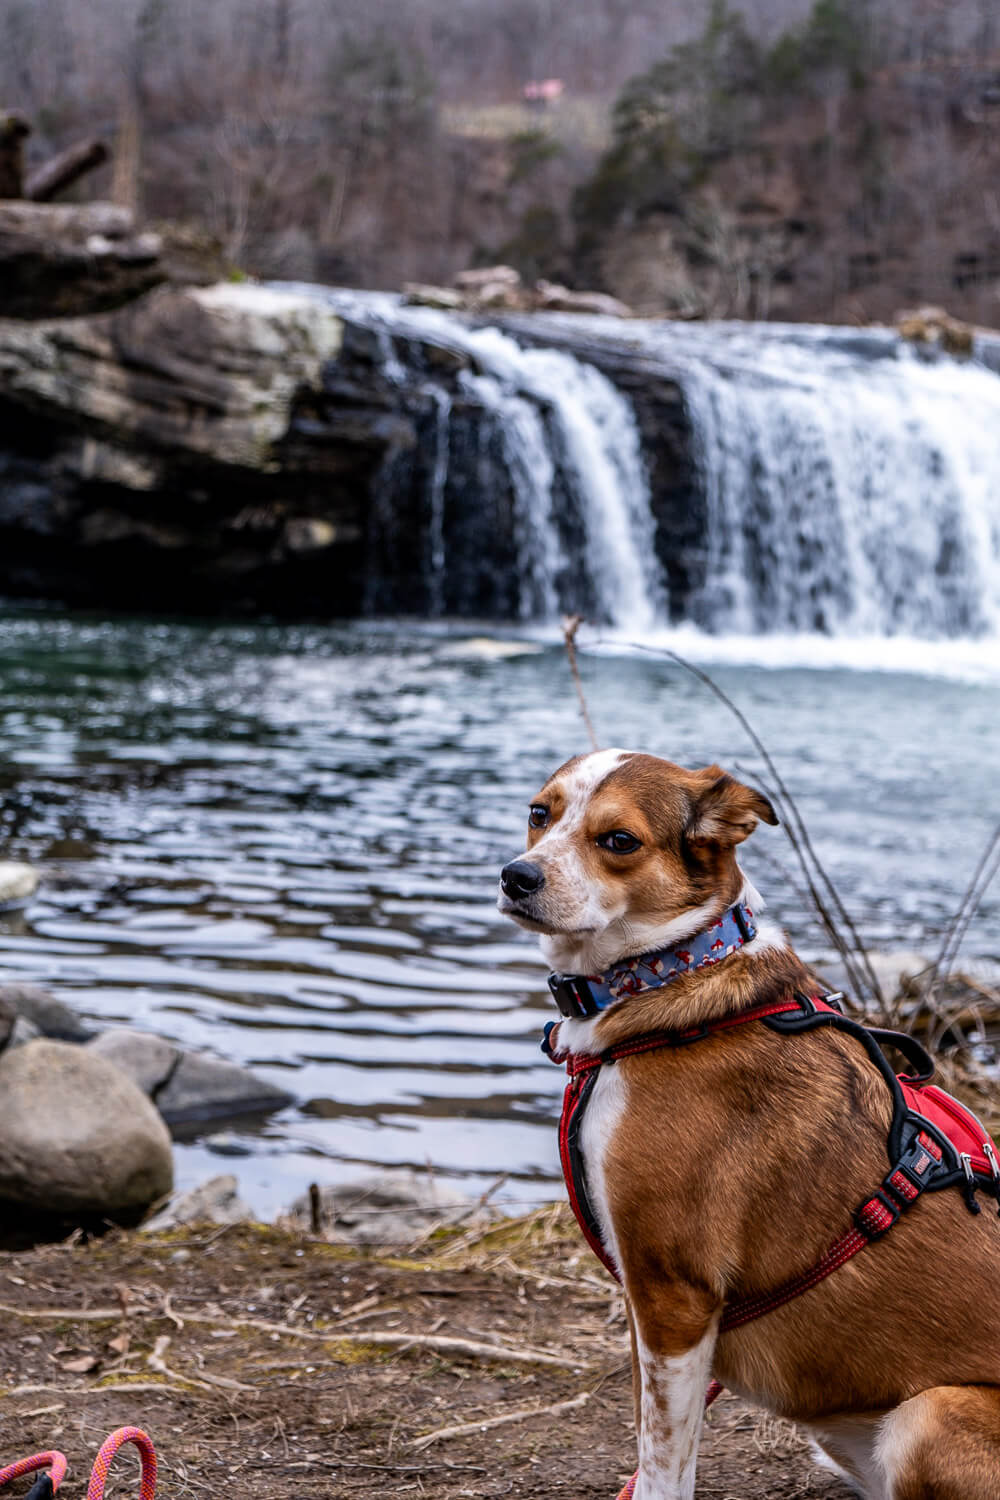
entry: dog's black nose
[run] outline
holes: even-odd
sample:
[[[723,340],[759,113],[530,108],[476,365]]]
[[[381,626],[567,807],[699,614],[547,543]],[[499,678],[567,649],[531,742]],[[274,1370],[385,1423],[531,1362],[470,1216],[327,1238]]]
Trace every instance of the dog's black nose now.
[[[503,893],[513,900],[518,900],[533,893],[542,888],[545,878],[541,869],[536,865],[524,860],[515,860],[506,865],[501,871],[500,880]]]

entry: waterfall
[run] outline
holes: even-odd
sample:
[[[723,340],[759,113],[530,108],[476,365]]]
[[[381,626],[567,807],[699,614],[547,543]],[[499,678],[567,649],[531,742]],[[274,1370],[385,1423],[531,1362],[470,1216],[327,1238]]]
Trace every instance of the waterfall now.
[[[496,328],[475,329],[434,310],[404,308],[384,294],[331,291],[328,295],[343,313],[375,330],[384,373],[398,386],[400,359],[389,333],[399,341],[434,342],[467,355],[470,364],[458,376],[459,390],[475,399],[495,424],[513,500],[518,577],[516,613],[523,619],[550,619],[582,605],[592,617],[629,631],[649,631],[663,607],[664,585],[656,554],[649,491],[635,416],[629,402],[598,369],[554,348],[526,348]],[[433,459],[428,487],[429,611],[441,614],[442,578],[448,567],[445,516],[449,470],[448,420],[454,405],[441,381],[425,375],[419,384],[433,405]]]
[[[423,607],[432,613],[483,613],[546,621],[573,609],[633,634],[681,623],[727,635],[800,634],[935,638],[1000,635],[1000,384],[995,347],[981,339],[982,363],[918,354],[891,332],[782,325],[692,324],[544,314],[501,317],[504,327],[476,328],[456,314],[402,306],[394,295],[314,289],[350,319],[374,330],[383,377],[401,396],[418,389],[430,414],[417,434],[423,460],[392,469],[407,505],[375,499],[378,525],[399,517],[409,558],[420,555],[427,582]],[[668,387],[683,429],[663,440],[660,421]],[[424,495],[423,545],[413,548],[414,491]],[[399,609],[400,590],[387,589],[379,607]]]
[[[685,330],[647,325],[644,339],[677,372],[691,418],[696,458],[707,509],[705,581],[688,599],[687,616],[702,628],[738,633],[818,631],[854,635],[971,636],[1000,631],[1000,379],[979,364],[921,357],[888,333],[852,334],[822,329],[709,327]]]

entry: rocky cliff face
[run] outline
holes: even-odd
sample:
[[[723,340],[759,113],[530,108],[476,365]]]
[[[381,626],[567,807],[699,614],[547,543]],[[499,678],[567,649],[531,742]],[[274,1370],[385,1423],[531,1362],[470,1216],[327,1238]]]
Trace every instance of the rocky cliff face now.
[[[513,616],[526,613],[517,573],[522,544],[515,486],[496,402],[486,402],[467,376],[481,370],[457,319],[452,339],[447,328],[387,330],[306,292],[219,283],[209,287],[161,286],[114,311],[73,318],[0,319],[0,592],[87,605],[206,613],[246,610],[339,617],[364,611]],[[524,318],[510,319],[510,330],[521,343],[560,341],[599,366],[633,398],[650,472],[660,551],[677,569],[690,563],[699,520],[693,509],[685,416],[676,385],[630,358],[625,342],[576,338]],[[545,397],[532,397],[544,419]]]

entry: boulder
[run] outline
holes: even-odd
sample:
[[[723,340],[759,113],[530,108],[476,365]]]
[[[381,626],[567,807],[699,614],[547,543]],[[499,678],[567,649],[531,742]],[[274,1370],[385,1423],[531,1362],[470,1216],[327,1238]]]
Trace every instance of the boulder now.
[[[40,883],[40,873],[27,863],[3,861],[0,864],[0,911],[7,909],[14,909],[24,906],[34,894]]]
[[[74,1011],[39,986],[17,983],[0,985],[0,1005],[9,1008],[12,1013],[33,1024],[43,1036],[69,1042],[85,1042],[95,1034],[80,1019]]]
[[[273,1111],[292,1102],[292,1095],[262,1079],[246,1068],[202,1054],[182,1052],[177,1063],[165,1084],[155,1092],[155,1103],[164,1119],[171,1125]]]
[[[17,1015],[14,1020],[7,1037],[6,1044],[6,1050],[11,1050],[23,1046],[37,1038],[43,1036],[39,1027],[22,1015]]]
[[[624,318],[634,317],[633,309],[610,295],[594,291],[576,291],[540,279],[536,284],[536,306],[542,310],[574,312]]]
[[[126,1027],[113,1027],[93,1038],[88,1044],[88,1050],[103,1057],[120,1069],[148,1096],[152,1096],[166,1082],[180,1055],[179,1049],[165,1038]]]
[[[424,306],[441,310],[455,310],[465,306],[466,300],[461,291],[455,289],[420,283],[406,282],[402,288],[402,300],[404,305]]]
[[[521,276],[515,268],[505,265],[498,265],[493,267],[469,269],[459,273],[453,278],[455,287],[478,296],[484,288],[503,285],[513,289],[521,285]]]
[[[203,1054],[185,1052],[163,1037],[125,1027],[114,1027],[88,1042],[88,1050],[119,1067],[155,1104],[165,1121],[171,1125],[273,1111],[291,1102],[292,1096],[262,1079],[244,1067]]]
[[[137,232],[131,212],[111,203],[58,204],[6,199],[0,202],[0,316],[22,318],[76,315],[108,309],[128,301],[165,279],[166,273],[160,262],[161,242],[158,235]]]
[[[0,384],[8,397],[95,430],[93,440],[82,443],[76,460],[88,480],[146,492],[163,480],[163,464],[200,460],[237,470],[265,472],[281,468],[275,445],[286,435],[293,398],[304,387],[320,387],[323,364],[339,352],[342,320],[313,297],[251,285],[222,283],[207,288],[162,288],[109,317],[0,323]],[[101,433],[114,434],[114,440],[98,440]]]
[[[42,1038],[0,1055],[0,1197],[39,1211],[56,1214],[127,1215],[166,1195],[172,1187],[172,1157],[169,1133],[150,1101],[118,1068],[89,1049]]]
[[[974,330],[970,325],[952,316],[942,307],[927,306],[916,309],[901,311],[896,315],[895,321],[898,332],[902,338],[918,346],[931,349],[938,349],[957,358],[970,358],[974,351]]]
[[[187,1192],[174,1195],[165,1206],[142,1224],[141,1232],[154,1233],[172,1229],[185,1224],[200,1223],[225,1224],[252,1221],[254,1217],[252,1210],[239,1196],[237,1178],[230,1174],[223,1174],[209,1179]]]
[[[320,1196],[323,1227],[357,1245],[399,1245],[408,1243],[436,1228],[470,1218],[477,1209],[476,1200],[431,1176],[408,1171],[385,1171],[342,1184],[322,1187]],[[307,1193],[294,1201],[287,1214],[297,1223],[308,1226],[311,1221],[311,1202]]]
[[[0,990],[0,1052],[6,1046],[13,1030],[18,1017],[13,1005],[5,998],[2,990]]]

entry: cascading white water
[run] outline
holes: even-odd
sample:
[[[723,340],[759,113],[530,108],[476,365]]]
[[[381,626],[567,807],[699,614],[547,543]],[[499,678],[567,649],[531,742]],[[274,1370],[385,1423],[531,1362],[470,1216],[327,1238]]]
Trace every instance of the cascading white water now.
[[[559,606],[556,577],[566,562],[553,518],[553,487],[556,471],[543,418],[537,404],[516,393],[509,383],[490,375],[476,375],[464,370],[461,384],[479,399],[485,409],[495,415],[514,492],[518,523],[518,563],[520,579],[519,612],[522,619],[551,619],[557,617]]]
[[[708,513],[706,580],[688,604],[692,620],[709,629],[739,633],[816,630],[853,635],[965,636],[1000,632],[1000,379],[979,364],[921,358],[890,335],[854,336],[823,329],[698,328],[646,325],[645,343],[675,367],[690,414]]]
[[[552,514],[552,488],[556,465],[549,456],[540,463],[538,437],[545,438],[544,424],[526,418],[524,395],[531,397],[535,411],[549,410],[557,429],[561,465],[575,491],[585,526],[586,561],[598,612],[620,628],[642,631],[652,628],[662,603],[662,579],[655,555],[653,525],[637,427],[630,404],[600,372],[565,353],[550,349],[525,349],[494,328],[469,332],[468,348],[489,371],[514,419],[504,430],[521,525],[528,539],[544,553],[546,564],[542,590],[547,601],[555,601],[555,573],[566,563],[557,539]]]
[[[462,372],[460,383],[497,417],[517,514],[521,615],[526,618],[556,619],[560,609],[558,578],[577,560],[566,557],[554,517],[554,486],[560,473],[574,494],[584,529],[584,563],[589,579],[595,614],[620,628],[640,632],[653,628],[663,603],[663,581],[654,546],[654,529],[637,425],[629,402],[601,372],[558,350],[526,348],[495,328],[471,329],[443,312],[400,307],[397,300],[382,294],[331,291],[328,295],[344,312],[375,328],[396,382],[399,362],[385,334],[388,328],[402,338],[436,339],[471,356],[473,369]],[[446,475],[438,466],[448,447],[440,432],[441,414],[451,407],[446,394],[426,382],[438,415],[431,501],[431,549],[434,577],[446,564],[439,522]],[[432,577],[432,607],[438,591]]]
[[[387,377],[398,386],[407,375],[393,340],[438,343],[469,356],[458,382],[495,419],[516,521],[517,605],[522,618],[553,619],[567,606],[566,580],[583,581],[587,612],[631,633],[648,632],[672,617],[722,635],[822,633],[856,636],[968,637],[1000,635],[1000,377],[983,363],[922,358],[889,331],[769,325],[707,324],[535,315],[524,346],[496,328],[474,329],[448,313],[402,306],[392,295],[316,289],[347,315],[375,329]],[[676,597],[667,600],[636,416],[629,402],[603,374],[565,349],[605,343],[620,363],[633,350],[660,380],[676,382],[683,394],[699,480],[688,503],[704,513],[702,536],[686,559],[673,557]],[[431,603],[438,609],[449,561],[444,516],[449,459],[449,395],[424,374],[418,382],[437,410],[430,513]],[[559,349],[537,346],[546,326]],[[565,492],[569,490],[575,521],[567,530]],[[469,494],[468,505],[484,504],[487,496]]]
[[[436,387],[430,390],[436,413],[434,457],[430,483],[429,514],[431,613],[435,616],[442,614],[444,577],[447,561],[444,528],[444,501],[449,462],[451,401],[446,391]]]

